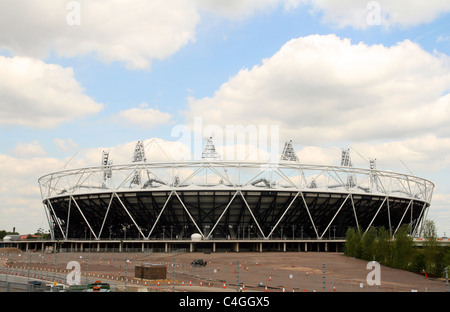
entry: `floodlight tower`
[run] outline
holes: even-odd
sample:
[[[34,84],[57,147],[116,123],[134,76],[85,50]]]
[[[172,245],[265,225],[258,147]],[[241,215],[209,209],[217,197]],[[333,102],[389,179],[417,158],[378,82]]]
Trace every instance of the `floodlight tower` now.
[[[297,164],[299,163],[299,158],[295,152],[292,140],[288,140],[290,141],[286,141],[280,158],[280,161],[284,161],[293,162]],[[299,181],[305,185],[309,184],[307,183],[305,175],[303,169],[299,169]],[[316,183],[314,179],[313,179],[310,184],[311,189],[316,187]]]
[[[207,160],[220,160],[221,158],[219,154],[217,153],[212,137],[209,137],[202,152],[202,154],[201,158]]]
[[[341,166],[344,167],[353,167],[351,160],[350,153],[350,149],[342,149],[341,162]],[[354,174],[349,173],[347,176],[347,186],[350,188],[355,186],[356,184],[356,179],[354,175]]]
[[[143,143],[142,141],[138,141],[136,145],[133,157],[133,162],[146,162],[145,152]]]
[[[288,161],[299,162],[299,158],[298,157],[295,153],[292,142],[292,140],[285,142],[285,144],[281,156],[280,160]]]
[[[135,147],[135,149],[133,157],[133,163],[140,162],[146,162],[145,152],[143,143],[142,141],[138,141]],[[141,183],[141,177],[140,170],[136,170],[133,178],[131,182],[131,184],[140,185]]]
[[[350,150],[348,149],[342,149],[341,164],[341,166],[348,167],[352,167],[352,164],[350,156]]]
[[[215,161],[216,160],[221,161],[221,156],[217,153],[214,142],[213,143],[212,137],[209,137],[202,152],[202,154],[201,158],[204,160],[211,160]],[[228,174],[227,169],[224,168],[223,171],[224,172],[224,176],[228,179]],[[223,184],[225,180],[221,179],[220,180],[219,184]]]
[[[376,158],[369,158],[369,164],[371,172],[370,177],[370,186],[372,191],[374,190],[378,190],[378,179],[376,173]]]
[[[376,158],[369,158],[369,163],[371,171],[372,170],[376,170]]]
[[[103,170],[103,180],[105,181],[109,178],[111,178],[112,174],[111,167],[112,161],[109,161],[109,152],[105,151],[103,151],[102,156],[102,165],[104,169]]]

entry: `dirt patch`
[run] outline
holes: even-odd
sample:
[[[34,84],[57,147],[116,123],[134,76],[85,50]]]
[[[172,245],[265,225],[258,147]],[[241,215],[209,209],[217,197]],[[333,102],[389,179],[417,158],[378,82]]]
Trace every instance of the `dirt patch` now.
[[[106,275],[110,279],[126,276],[133,280],[136,266],[145,263],[155,263],[167,265],[167,276],[166,283],[160,283],[162,287],[170,282],[175,281],[177,285],[185,285],[189,291],[188,285],[197,286],[223,288],[223,284],[228,288],[235,288],[244,284],[247,290],[264,291],[267,286],[267,291],[335,291],[368,292],[383,291],[389,292],[396,291],[446,291],[445,281],[441,279],[434,279],[405,271],[381,266],[381,285],[373,286],[367,285],[367,276],[370,271],[367,267],[367,261],[347,257],[340,253],[310,252],[243,252],[213,253],[207,254],[195,252],[174,254],[168,253],[70,253],[48,254],[29,253],[15,254],[9,257],[19,267],[45,268],[47,270],[65,270],[69,261],[79,261],[82,272],[99,275],[106,280]],[[207,261],[207,265],[203,267],[190,267],[191,262],[196,259],[202,259]]]
[[[20,250],[21,249],[10,247],[2,247],[4,248],[0,248],[0,255],[7,256],[5,255],[12,254],[20,254],[24,252]]]

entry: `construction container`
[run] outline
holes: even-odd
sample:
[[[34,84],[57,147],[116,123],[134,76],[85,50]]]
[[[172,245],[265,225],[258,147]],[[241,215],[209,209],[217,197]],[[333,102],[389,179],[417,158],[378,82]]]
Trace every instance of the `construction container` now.
[[[139,278],[149,280],[153,280],[166,279],[167,271],[166,265],[162,264],[144,263],[144,264],[136,266],[135,267],[135,278]]]

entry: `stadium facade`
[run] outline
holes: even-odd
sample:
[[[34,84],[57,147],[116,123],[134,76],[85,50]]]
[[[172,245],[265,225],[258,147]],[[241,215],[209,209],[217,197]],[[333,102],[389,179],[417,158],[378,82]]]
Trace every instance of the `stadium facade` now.
[[[181,240],[190,239],[194,233],[203,240],[252,240],[321,239],[342,238],[349,227],[358,228],[365,232],[371,227],[384,227],[394,235],[402,224],[409,224],[413,236],[418,236],[430,205],[435,184],[427,180],[411,175],[387,171],[377,170],[374,161],[370,161],[368,168],[357,168],[352,166],[349,150],[342,150],[341,166],[302,164],[294,152],[291,141],[286,142],[279,162],[273,163],[250,161],[222,161],[215,150],[213,142],[210,138],[205,145],[201,160],[195,161],[150,162],[146,159],[143,141],[137,142],[132,162],[128,164],[110,164],[109,153],[103,152],[101,165],[60,171],[48,174],[39,179],[42,199],[53,239],[63,240],[78,239],[110,240],[117,239],[160,240]]]

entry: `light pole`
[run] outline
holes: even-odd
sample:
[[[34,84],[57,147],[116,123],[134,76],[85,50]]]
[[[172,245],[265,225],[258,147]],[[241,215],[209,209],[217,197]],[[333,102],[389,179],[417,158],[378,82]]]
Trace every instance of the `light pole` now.
[[[325,293],[326,285],[326,276],[325,271],[326,273],[325,268],[325,264],[323,264],[323,290]]]
[[[236,271],[237,279],[237,291],[238,293],[240,289],[239,278],[239,260],[237,260],[237,267]]]
[[[448,267],[445,268],[446,284],[446,291],[449,292],[450,292],[449,284],[448,275]]]

